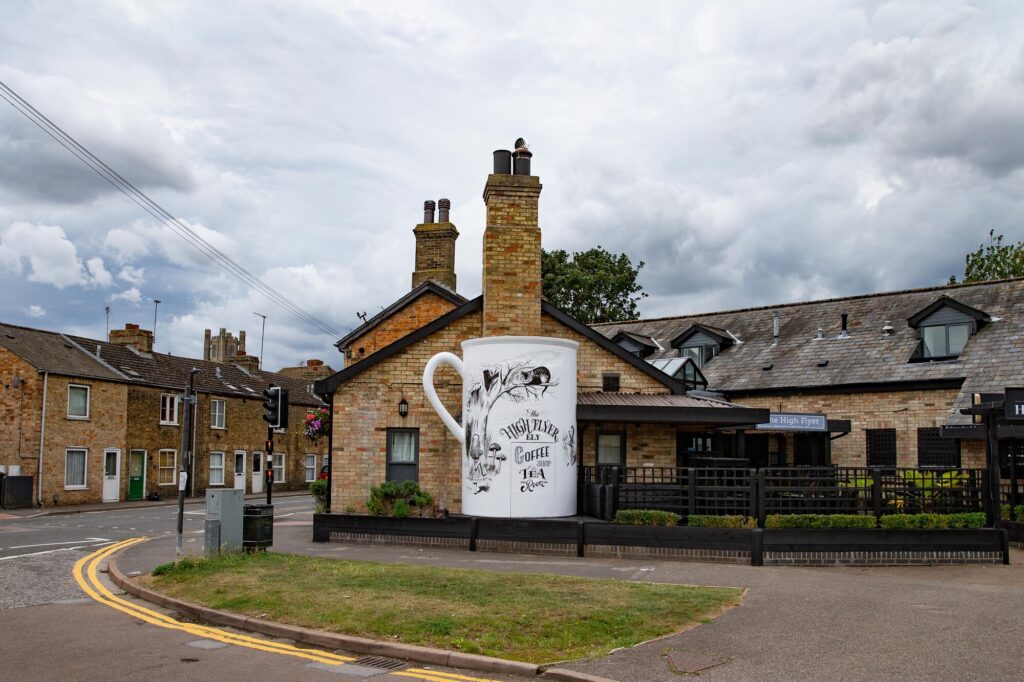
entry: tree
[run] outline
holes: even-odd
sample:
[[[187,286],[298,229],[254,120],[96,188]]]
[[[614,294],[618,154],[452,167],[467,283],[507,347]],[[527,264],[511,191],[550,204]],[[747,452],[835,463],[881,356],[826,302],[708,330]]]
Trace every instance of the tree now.
[[[990,230],[988,245],[980,244],[977,250],[965,256],[965,269],[962,283],[978,282],[1013,277],[1024,276],[1024,242],[1002,245],[1003,235],[995,235],[994,230]],[[956,275],[951,275],[949,284],[957,284]]]
[[[542,251],[542,271],[543,295],[555,306],[586,324],[634,319],[638,316],[637,302],[646,296],[637,280],[638,273],[645,266],[642,260],[634,267],[628,255],[609,253],[599,245],[587,251],[569,254],[564,250]]]

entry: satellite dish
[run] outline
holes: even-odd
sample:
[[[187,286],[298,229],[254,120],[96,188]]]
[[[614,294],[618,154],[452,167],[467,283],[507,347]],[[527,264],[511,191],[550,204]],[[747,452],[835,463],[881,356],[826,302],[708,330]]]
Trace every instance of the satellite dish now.
[[[515,143],[515,149],[528,149],[529,145],[528,141],[524,138],[518,138]]]

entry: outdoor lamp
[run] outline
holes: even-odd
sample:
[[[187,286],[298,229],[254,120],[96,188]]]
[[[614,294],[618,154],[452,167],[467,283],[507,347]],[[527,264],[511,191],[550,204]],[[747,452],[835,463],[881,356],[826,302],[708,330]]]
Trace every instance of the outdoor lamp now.
[[[404,418],[408,415],[409,406],[407,401],[403,396],[398,403],[398,412],[400,416]]]

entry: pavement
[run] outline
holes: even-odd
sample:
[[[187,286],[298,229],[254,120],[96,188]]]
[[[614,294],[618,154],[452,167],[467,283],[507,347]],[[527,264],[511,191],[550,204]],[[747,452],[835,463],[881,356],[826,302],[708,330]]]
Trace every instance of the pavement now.
[[[712,682],[731,680],[875,680],[883,676],[907,680],[1020,680],[1019,657],[1021,615],[1024,611],[1024,551],[1011,550],[1011,565],[914,567],[763,567],[671,561],[574,558],[311,542],[312,514],[307,498],[283,501],[276,518],[274,550],[340,559],[427,564],[504,572],[539,572],[623,580],[747,587],[744,603],[708,622],[671,636],[593,659],[564,663],[561,667],[624,682],[680,680],[670,665],[669,656],[719,663],[701,673],[701,678]],[[84,517],[42,518],[0,522],[0,531],[12,525],[89,521],[76,531],[92,537],[112,539],[146,534],[142,527],[113,523],[119,514],[95,512]],[[125,574],[143,573],[173,558],[174,536],[165,534],[120,553],[117,564]],[[0,603],[0,628],[14,639],[7,651],[23,651],[28,624],[21,615],[34,609],[13,609]],[[10,566],[17,563],[21,582],[36,570],[45,583],[47,570],[34,567],[34,556],[4,562],[5,541],[0,533],[0,584],[9,584]],[[84,604],[47,603],[47,627],[76,621],[61,611]],[[201,551],[201,515],[191,516],[189,546]],[[52,591],[51,602],[76,598],[74,589]],[[92,630],[85,637],[97,640],[103,630]],[[242,679],[243,666],[226,679]],[[75,555],[91,547],[48,556]],[[0,648],[0,671],[5,669],[5,654]],[[486,674],[487,679],[515,679]],[[170,673],[179,663],[162,668]],[[101,619],[126,616],[104,614]]]

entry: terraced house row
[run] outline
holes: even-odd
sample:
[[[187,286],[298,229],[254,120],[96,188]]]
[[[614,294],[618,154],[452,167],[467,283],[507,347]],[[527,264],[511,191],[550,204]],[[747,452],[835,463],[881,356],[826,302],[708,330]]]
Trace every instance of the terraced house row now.
[[[240,344],[222,330],[218,338],[207,337],[202,360],[153,352],[153,333],[131,324],[111,332],[107,341],[0,323],[0,464],[5,472],[34,477],[34,502],[44,506],[135,500],[176,495],[182,461],[183,393],[193,369],[196,395],[191,438],[193,457],[188,490],[198,496],[208,487],[232,487],[250,492],[263,492],[267,428],[263,419],[262,392],[270,383],[286,387],[290,393],[289,429],[275,433],[272,463],[276,490],[298,489],[315,479],[324,463],[325,445],[312,442],[301,433],[307,412],[323,404],[309,389],[321,366],[317,361],[278,373],[260,371],[258,359],[244,353],[244,335]]]

